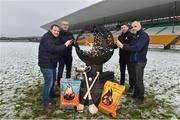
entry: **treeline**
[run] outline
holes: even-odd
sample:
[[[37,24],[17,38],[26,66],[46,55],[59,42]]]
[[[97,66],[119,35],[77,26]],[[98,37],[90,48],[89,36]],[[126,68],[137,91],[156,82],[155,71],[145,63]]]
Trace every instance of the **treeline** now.
[[[0,41],[24,41],[35,42],[39,42],[40,41],[40,37],[0,37]]]

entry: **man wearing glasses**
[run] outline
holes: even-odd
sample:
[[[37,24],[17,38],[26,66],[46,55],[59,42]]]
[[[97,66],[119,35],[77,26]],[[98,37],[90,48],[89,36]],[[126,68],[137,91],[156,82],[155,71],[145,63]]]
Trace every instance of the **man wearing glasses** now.
[[[63,55],[59,55],[59,59],[58,74],[57,84],[60,85],[60,81],[64,80],[63,79],[63,74],[65,64],[66,66],[66,78],[70,78],[71,77],[72,61],[73,61],[72,54],[72,48],[73,44],[69,45],[65,50]],[[68,31],[69,29],[69,22],[64,20],[64,21],[61,22],[61,30],[60,34],[59,39],[60,44],[64,44],[66,41],[71,40],[72,40],[72,44],[74,39],[74,38],[72,33]]]
[[[145,33],[141,27],[141,26],[140,22],[136,21],[134,21],[131,26],[132,26],[132,32],[134,32],[136,37],[135,40],[134,38],[130,44],[123,44],[119,41],[117,41],[117,46],[124,50],[130,51],[130,62],[132,62],[133,63],[132,68],[134,74],[133,77],[135,81],[135,87],[133,97],[135,100],[135,104],[139,104],[137,105],[143,104],[144,100],[144,88],[143,79],[144,69],[146,65],[147,61],[146,55],[147,55],[148,48],[149,42],[149,37],[147,33]]]

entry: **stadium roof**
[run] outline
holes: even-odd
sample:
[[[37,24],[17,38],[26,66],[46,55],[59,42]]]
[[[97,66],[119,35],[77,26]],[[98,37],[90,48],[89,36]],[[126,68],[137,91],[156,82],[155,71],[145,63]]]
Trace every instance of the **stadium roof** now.
[[[180,0],[104,0],[100,2],[78,11],[51,22],[40,27],[48,30],[52,24],[60,24],[62,20],[67,20],[69,21],[71,26],[71,30],[73,30],[83,28],[90,25],[98,24],[111,23],[119,21],[124,21],[141,20],[158,18],[165,17],[172,17],[175,9],[176,16],[180,15],[180,4]]]

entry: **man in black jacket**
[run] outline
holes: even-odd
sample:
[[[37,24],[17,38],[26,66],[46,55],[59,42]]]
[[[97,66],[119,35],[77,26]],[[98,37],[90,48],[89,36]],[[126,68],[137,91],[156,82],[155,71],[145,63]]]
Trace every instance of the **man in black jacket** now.
[[[73,62],[72,53],[72,48],[73,44],[72,44],[68,46],[65,51],[63,55],[61,53],[59,56],[59,60],[58,73],[57,84],[60,85],[60,81],[64,80],[63,79],[63,74],[65,64],[66,66],[66,78],[71,78],[72,60]],[[68,40],[74,40],[74,38],[72,33],[68,31],[69,29],[69,22],[64,20],[64,21],[61,22],[61,30],[59,38],[59,44],[63,44]]]
[[[54,90],[54,84],[56,80],[56,71],[57,63],[58,59],[57,59],[59,54],[62,54],[65,50],[72,42],[73,41],[69,40],[63,44],[61,45],[56,45],[56,41],[58,40],[60,29],[58,25],[52,25],[50,29],[51,30],[46,33],[45,33],[41,39],[39,47],[38,64],[43,75],[44,80],[43,97],[43,103],[45,107],[51,108],[50,97],[52,97],[55,95]]]
[[[130,68],[129,55],[129,51],[123,50],[124,49],[119,49],[119,54],[120,58],[119,61],[120,65],[121,79],[120,84],[123,85],[124,85],[125,79],[125,75],[126,65],[128,70],[129,76],[129,83],[130,87],[129,90],[133,90],[133,87],[134,85],[132,77],[130,75]],[[133,35],[129,30],[128,24],[123,24],[121,27],[122,34],[118,37],[118,40],[124,44],[129,44],[133,38]]]
[[[129,51],[121,49],[119,49],[119,56],[120,72],[120,85],[124,85],[125,81],[125,75],[126,65],[127,67],[127,68],[129,76],[129,92],[132,92],[133,91],[133,87],[134,85],[133,80],[131,76],[131,72],[130,70],[131,64],[129,60],[129,53],[130,55]],[[124,44],[129,44],[133,38],[134,34],[132,34],[129,30],[128,24],[127,23],[123,23],[121,26],[121,28],[122,34],[118,36],[118,41],[119,41]],[[115,45],[114,48],[117,48],[117,45]]]
[[[134,63],[133,64],[132,70],[134,71],[134,75],[133,78],[135,78],[135,88],[133,98],[135,98],[135,103],[138,104],[142,104],[144,101],[144,88],[143,79],[144,69],[146,65],[147,61],[146,55],[147,55],[148,48],[149,42],[149,37],[147,33],[146,33],[142,30],[140,22],[136,21],[134,21],[131,26],[132,26],[132,30],[135,34],[136,36],[135,40],[134,38],[130,44],[122,44],[119,40],[116,45],[125,50],[127,50],[131,52],[130,55],[130,62]]]

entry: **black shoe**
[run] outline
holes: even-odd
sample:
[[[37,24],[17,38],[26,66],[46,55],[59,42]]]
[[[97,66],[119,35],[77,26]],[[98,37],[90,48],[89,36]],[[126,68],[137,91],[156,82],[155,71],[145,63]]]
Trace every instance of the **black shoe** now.
[[[137,98],[137,95],[133,94],[131,97],[134,99]]]
[[[134,104],[138,105],[142,105],[144,103],[144,99],[135,98],[134,100]]]
[[[129,87],[128,91],[126,91],[130,94],[133,94],[134,90],[132,87]]]
[[[120,85],[124,85],[124,83],[120,83]]]

